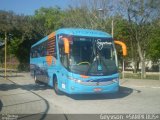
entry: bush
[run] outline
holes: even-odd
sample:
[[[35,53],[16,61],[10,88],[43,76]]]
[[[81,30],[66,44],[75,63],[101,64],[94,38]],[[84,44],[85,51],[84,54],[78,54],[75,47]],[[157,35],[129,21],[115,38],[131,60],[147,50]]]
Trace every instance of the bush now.
[[[30,68],[28,63],[20,63],[18,66],[18,70],[19,72],[23,72],[23,71],[27,72],[31,69]]]

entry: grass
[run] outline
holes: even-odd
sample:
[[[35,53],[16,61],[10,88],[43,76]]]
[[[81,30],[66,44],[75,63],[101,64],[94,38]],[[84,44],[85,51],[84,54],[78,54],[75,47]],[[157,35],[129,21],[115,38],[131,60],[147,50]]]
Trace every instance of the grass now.
[[[17,69],[18,68],[18,64],[7,64],[7,69]],[[4,64],[0,64],[0,68],[4,68]]]
[[[124,78],[138,79],[141,79],[141,73],[124,73]],[[149,80],[147,79],[152,80],[160,80],[158,72],[157,74],[150,74],[152,73],[148,74],[146,72],[146,78],[144,79]],[[122,73],[120,73],[120,78],[122,78]]]

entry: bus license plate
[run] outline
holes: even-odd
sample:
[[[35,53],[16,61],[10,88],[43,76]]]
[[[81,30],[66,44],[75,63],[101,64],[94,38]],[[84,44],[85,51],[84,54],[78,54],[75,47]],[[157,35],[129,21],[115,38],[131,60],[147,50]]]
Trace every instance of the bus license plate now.
[[[100,88],[95,88],[94,90],[95,92],[99,92],[103,90]]]

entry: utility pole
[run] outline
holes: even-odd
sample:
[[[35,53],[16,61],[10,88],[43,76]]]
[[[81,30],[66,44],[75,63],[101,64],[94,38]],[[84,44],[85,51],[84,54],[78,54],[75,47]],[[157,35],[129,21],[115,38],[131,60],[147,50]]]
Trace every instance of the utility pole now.
[[[160,79],[160,58],[159,60],[159,81]]]
[[[5,32],[5,71],[4,76],[6,80],[7,74],[7,62],[6,64],[7,60],[7,32]]]
[[[111,33],[113,39],[114,36],[114,22],[112,18],[111,27]],[[122,79],[124,79],[124,68],[125,60],[123,56],[122,70]]]
[[[112,19],[111,27],[112,25],[112,30],[111,35],[112,33],[112,39],[114,36],[114,24]]]

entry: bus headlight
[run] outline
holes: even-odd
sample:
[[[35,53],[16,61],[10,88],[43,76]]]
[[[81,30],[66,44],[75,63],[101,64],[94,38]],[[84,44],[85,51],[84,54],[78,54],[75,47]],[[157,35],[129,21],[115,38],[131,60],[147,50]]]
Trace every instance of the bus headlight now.
[[[82,81],[78,79],[68,76],[67,78],[70,80],[71,80],[77,83],[81,83]]]
[[[77,83],[81,83],[81,80],[76,80]]]

